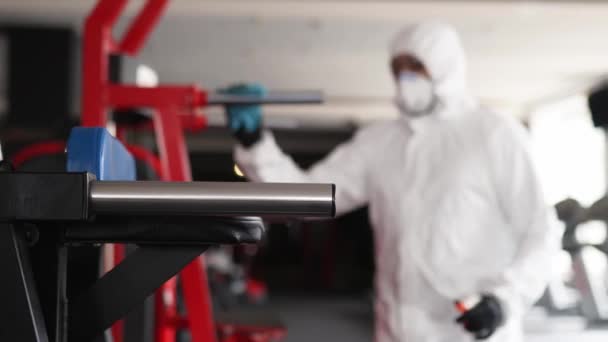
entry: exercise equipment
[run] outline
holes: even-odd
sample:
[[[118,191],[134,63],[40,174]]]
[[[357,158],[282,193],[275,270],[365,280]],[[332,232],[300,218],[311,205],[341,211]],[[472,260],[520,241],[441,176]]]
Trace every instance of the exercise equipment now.
[[[206,105],[210,106],[211,105],[245,105],[254,104],[271,105],[276,104],[280,105],[301,104],[318,104],[322,103],[323,96],[320,91],[271,91],[262,96],[230,95],[232,94],[215,93],[207,94]]]
[[[606,253],[605,243],[597,245],[579,242],[576,237],[576,232],[580,225],[589,220],[589,209],[584,209],[576,200],[568,199],[556,204],[558,216],[565,224],[565,230],[562,242],[563,248],[571,255],[575,286],[579,294],[578,308],[589,324],[605,324],[608,320],[608,257]]]
[[[595,127],[606,127],[608,124],[608,83],[605,82],[592,89],[588,96],[587,101],[588,106],[591,113],[593,123]]]
[[[191,181],[191,175],[183,131],[194,128],[203,129],[206,121],[198,113],[200,108],[213,104],[217,105],[252,102],[263,103],[264,98],[219,97],[194,85],[160,85],[153,87],[140,87],[133,85],[109,82],[109,60],[112,55],[137,55],[168,4],[168,0],[148,0],[120,40],[113,38],[113,29],[120,15],[124,12],[128,0],[99,0],[85,22],[83,48],[82,100],[81,105],[82,125],[88,127],[106,127],[109,121],[109,114],[112,110],[119,115],[135,108],[146,108],[150,110],[159,156],[151,156],[151,160],[157,159],[160,166],[159,178],[164,181]],[[189,327],[193,342],[211,342],[216,340],[205,271],[196,263],[190,263],[179,274],[187,317],[178,316],[176,304],[177,281],[173,279],[164,284],[156,295],[156,323],[155,342],[174,342],[178,328]],[[301,102],[305,103],[320,102],[318,98],[313,99],[308,95],[288,102],[292,103]],[[268,97],[266,103],[286,103],[286,95]],[[114,260],[120,260],[125,253],[118,245],[114,252]],[[117,137],[124,141],[124,127],[117,126]],[[121,334],[118,327],[113,333],[115,340],[120,342]],[[257,331],[252,337],[259,336]]]
[[[576,286],[580,293],[580,307],[583,315],[589,324],[604,324],[608,323],[608,277],[607,256],[594,246],[582,245],[578,249],[572,251],[572,260],[575,277]],[[594,263],[593,260],[602,260],[601,264]]]
[[[255,189],[239,184],[226,183],[233,197],[218,197],[216,202],[204,197],[198,204],[189,187],[201,189],[197,182],[181,183],[180,187],[158,187],[159,183],[130,181],[135,175],[135,163],[126,148],[101,128],[74,129],[68,143],[66,172],[13,172],[6,170],[0,173],[0,267],[4,275],[0,297],[4,303],[10,303],[0,314],[3,322],[13,322],[0,328],[0,341],[47,342],[92,341],[165,282],[187,265],[197,261],[200,254],[213,244],[255,243],[262,237],[263,225],[260,218],[225,216],[243,206],[248,214],[260,215],[280,213],[284,217],[298,217],[302,215],[314,217],[332,217],[334,208],[333,185],[260,185]],[[68,255],[74,245],[93,245],[107,242],[136,244],[140,247],[113,269],[78,292],[73,290],[68,276]],[[115,190],[118,179],[135,195],[129,197],[129,204],[139,209],[134,211],[114,211],[114,200],[125,201],[113,192],[103,198],[103,210],[98,210],[100,187],[110,183]],[[272,211],[254,202],[275,196],[292,200],[274,204]],[[166,207],[161,216],[145,207],[151,203]],[[171,203],[188,198],[189,208],[184,211]],[[312,211],[309,203],[311,198],[316,199]],[[216,210],[220,212],[220,216],[208,216]],[[215,192],[223,193],[221,187],[214,187]],[[128,195],[129,191],[120,191],[121,195]]]
[[[136,159],[143,160],[152,167],[161,181],[186,182],[192,180],[184,135],[184,131],[199,131],[205,128],[207,122],[200,112],[205,106],[216,105],[259,103],[270,104],[318,103],[322,100],[318,92],[271,92],[260,98],[229,96],[203,90],[196,85],[159,85],[152,88],[110,81],[110,57],[118,55],[137,55],[168,4],[168,0],[148,0],[120,39],[114,39],[113,28],[127,5],[128,0],[99,0],[86,20],[83,31],[81,121],[83,127],[106,127],[113,119],[116,124],[116,136]],[[264,340],[266,335],[257,327],[227,323],[214,325],[207,286],[207,276],[198,259],[187,265],[178,274],[187,315],[180,315],[177,309],[177,279],[173,277],[163,284],[154,297],[155,307],[154,342],[174,342],[179,329],[188,329],[193,342],[212,342],[216,340],[216,327],[225,332],[223,340]],[[135,127],[125,119],[134,111],[142,108],[146,109],[145,125],[155,132],[157,153],[126,143],[126,132]],[[66,147],[65,142],[53,141],[28,147],[12,159],[19,165],[35,157],[51,153],[60,156]],[[128,203],[142,210],[153,203],[143,205],[138,201],[151,195],[160,195],[173,186],[149,183],[149,186],[159,186],[153,190],[129,184],[141,195]],[[111,257],[117,265],[127,254],[122,242],[136,242],[137,240],[124,239],[124,231],[116,228],[114,232],[117,243],[111,245]],[[136,220],[127,225],[129,231],[153,231],[156,223],[163,224],[168,223],[157,219]],[[101,204],[96,196],[89,209],[98,208],[116,217],[114,210],[128,208],[110,200]],[[244,194],[239,205],[227,198],[226,205],[232,205],[230,211],[220,212],[224,216],[245,209],[243,199],[258,190],[254,187]],[[253,203],[255,210],[248,209],[249,215],[260,214],[258,204],[271,204],[266,192],[257,194],[265,200]],[[111,331],[115,342],[123,342],[123,327],[116,324]],[[307,217],[318,208],[318,203],[307,205],[301,214]],[[224,197],[236,194],[241,190],[237,187],[220,191]],[[112,184],[102,185],[91,182],[93,192],[110,188]],[[269,188],[271,197],[284,190],[293,191],[297,189]],[[193,200],[178,196],[170,198],[192,205]],[[213,195],[219,189],[212,189],[207,185],[199,184],[194,186],[202,187]],[[192,209],[201,209],[198,202],[194,201],[195,205],[187,212],[192,215]],[[275,336],[276,329],[272,326],[267,336]],[[286,212],[275,212],[271,215],[285,217]],[[122,217],[130,217],[132,211],[121,213]],[[171,189],[173,195],[186,188]],[[106,234],[114,224],[105,224]],[[183,226],[179,223],[173,225],[175,230]],[[159,241],[170,238],[156,236]],[[284,203],[294,206],[293,200]],[[118,189],[126,184],[120,183]],[[112,191],[115,195],[116,185]]]
[[[97,213],[165,215],[178,212],[183,215],[194,214],[202,215],[243,216],[250,215],[272,217],[331,217],[335,209],[326,205],[333,195],[324,184],[286,184],[280,183],[272,184],[250,183],[222,183],[206,182],[184,183],[160,182],[149,181],[145,182],[132,182],[108,181],[91,184],[91,205]]]

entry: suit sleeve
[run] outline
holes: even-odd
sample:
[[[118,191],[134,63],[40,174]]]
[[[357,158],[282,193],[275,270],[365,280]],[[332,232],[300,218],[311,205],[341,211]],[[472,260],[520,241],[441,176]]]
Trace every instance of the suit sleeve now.
[[[505,304],[507,314],[522,315],[542,294],[552,276],[552,262],[560,249],[562,229],[556,218],[554,209],[546,203],[530,153],[526,133],[523,128],[513,121],[501,129],[493,136],[495,160],[494,164],[499,201],[505,216],[511,227],[520,233],[519,247],[514,259],[508,268],[503,271],[492,292]]]
[[[236,162],[250,180],[256,182],[284,182],[307,183],[332,183],[336,185],[336,212],[340,215],[365,205],[368,201],[368,161],[366,157],[369,144],[364,134],[357,133],[353,139],[340,145],[323,160],[314,165],[308,170],[303,170],[294,162],[292,158],[284,153],[277,144],[271,132],[264,132],[261,141],[247,149],[241,146],[236,146],[234,155]]]

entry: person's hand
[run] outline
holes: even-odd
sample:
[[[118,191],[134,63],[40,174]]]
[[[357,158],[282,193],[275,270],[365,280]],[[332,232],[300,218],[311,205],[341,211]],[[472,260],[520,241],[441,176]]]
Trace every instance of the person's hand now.
[[[262,118],[262,110],[260,105],[248,105],[227,105],[226,110],[229,129],[241,144],[246,147],[251,146],[260,140],[261,136]],[[262,85],[256,84],[238,84],[219,91],[222,93],[232,95],[255,96],[263,97],[266,93],[266,89]]]
[[[467,311],[457,318],[456,322],[462,325],[464,329],[473,334],[476,339],[480,340],[489,338],[504,322],[504,313],[499,301],[495,296],[489,295],[484,295],[479,303]]]

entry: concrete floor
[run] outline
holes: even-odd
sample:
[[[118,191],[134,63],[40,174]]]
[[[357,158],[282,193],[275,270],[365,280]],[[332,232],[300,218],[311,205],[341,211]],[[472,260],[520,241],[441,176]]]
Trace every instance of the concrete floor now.
[[[272,310],[278,312],[288,328],[288,334],[285,342],[308,342],[312,341],[325,342],[341,341],[358,342],[371,342],[373,338],[373,314],[371,310],[371,304],[361,299],[346,298],[324,297],[306,295],[297,297],[273,297],[270,304]]]
[[[528,314],[525,324],[527,338],[526,341],[533,342],[566,342],[574,341],[591,342],[608,341],[608,326],[600,326],[593,328],[589,328],[585,320],[579,316],[548,316],[544,311],[539,308],[535,308],[532,312]]]
[[[268,309],[279,314],[289,330],[288,336],[285,342],[336,341],[363,342],[371,342],[373,338],[373,315],[371,309],[371,302],[365,299],[349,297],[300,295],[278,296],[274,295],[271,299]],[[603,342],[608,341],[608,328],[586,329],[584,321],[576,317],[548,317],[543,314],[530,314],[526,322],[527,342]]]

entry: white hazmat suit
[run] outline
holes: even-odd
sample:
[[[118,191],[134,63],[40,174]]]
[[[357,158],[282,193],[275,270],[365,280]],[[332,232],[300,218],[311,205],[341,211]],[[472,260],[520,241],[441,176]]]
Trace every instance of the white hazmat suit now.
[[[330,182],[336,184],[336,203],[338,215],[368,204],[375,237],[376,265],[376,342],[447,342],[472,341],[474,337],[454,322],[459,313],[454,309],[454,300],[484,293],[493,294],[499,299],[505,312],[506,322],[488,341],[522,341],[522,317],[525,311],[541,294],[550,276],[547,272],[551,257],[559,250],[560,232],[550,225],[551,210],[545,204],[526,146],[525,130],[514,120],[497,115],[482,108],[465,92],[465,57],[457,35],[450,27],[437,23],[427,23],[410,27],[400,32],[391,47],[391,55],[409,54],[419,58],[430,74],[439,103],[430,115],[414,118],[407,115],[361,129],[352,140],[339,146],[325,159],[306,171],[301,169],[279,148],[270,132],[264,132],[261,140],[250,148],[236,146],[235,159],[250,180],[261,182]]]

